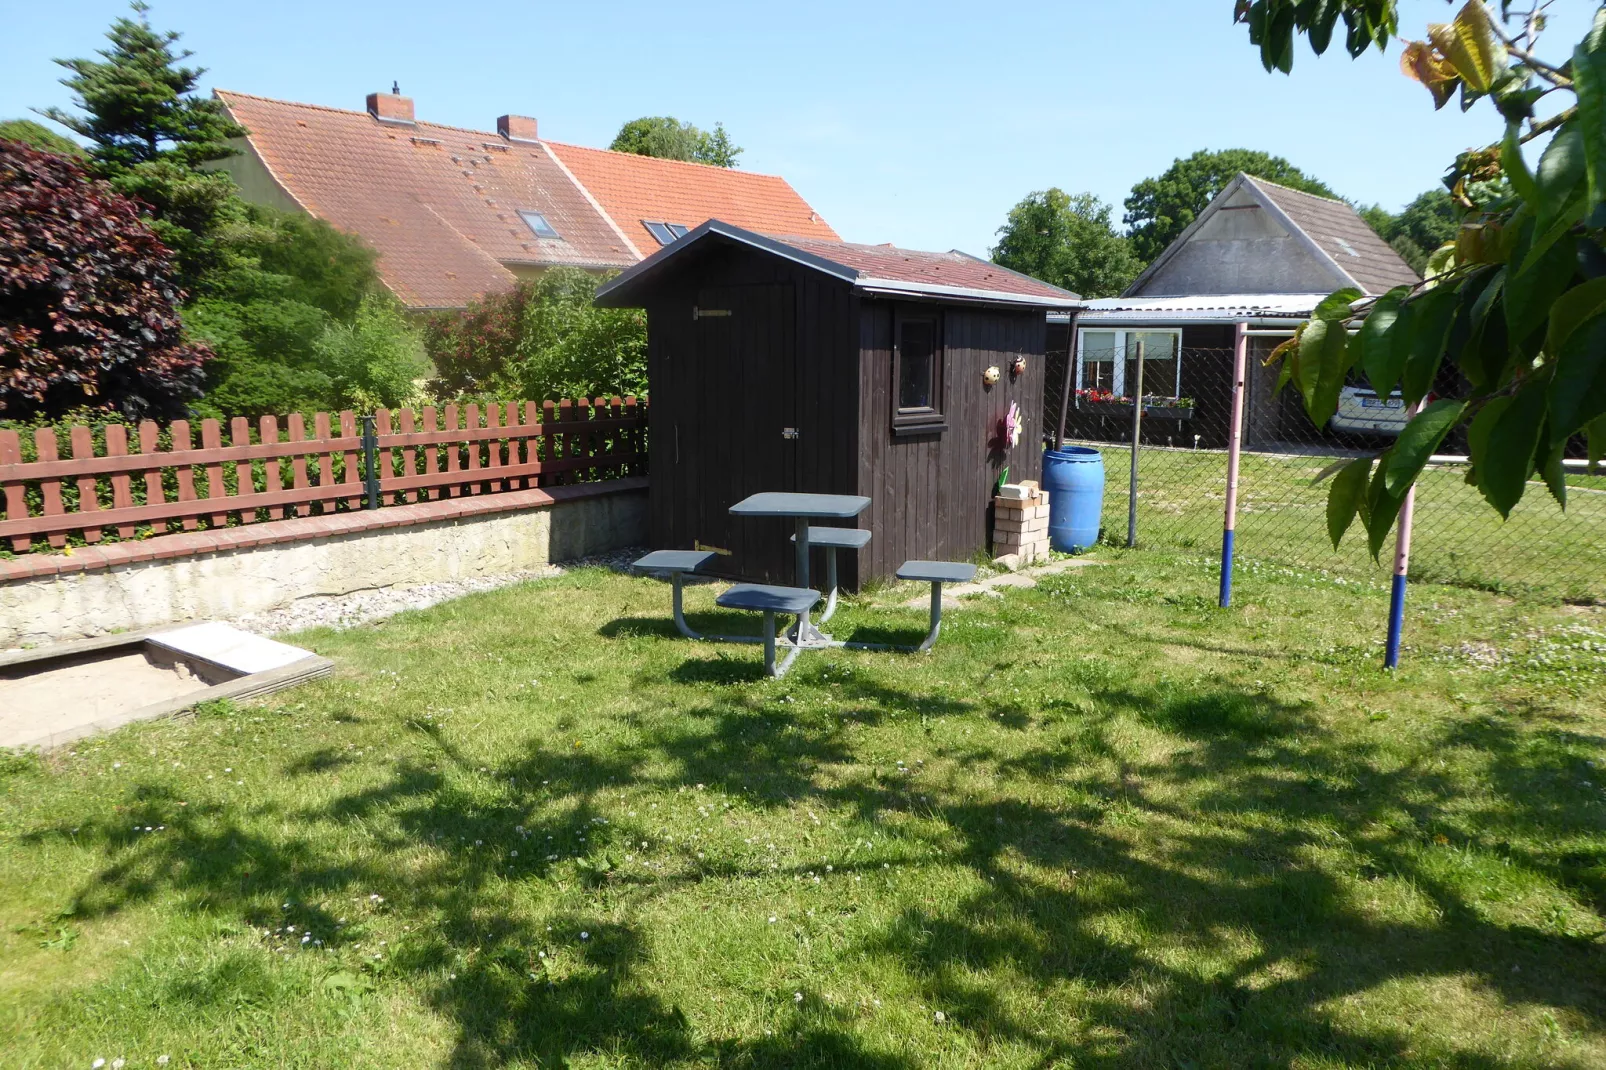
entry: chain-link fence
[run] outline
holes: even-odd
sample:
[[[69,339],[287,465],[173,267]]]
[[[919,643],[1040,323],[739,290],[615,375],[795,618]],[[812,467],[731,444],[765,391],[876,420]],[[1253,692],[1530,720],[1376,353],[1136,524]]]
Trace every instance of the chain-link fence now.
[[[1250,337],[1235,547],[1239,566],[1279,565],[1386,584],[1393,543],[1386,547],[1381,565],[1372,561],[1358,522],[1335,552],[1327,535],[1325,510],[1328,484],[1313,482],[1335,459],[1374,453],[1388,444],[1407,416],[1399,399],[1378,398],[1360,382],[1345,388],[1336,419],[1324,429],[1313,426],[1293,389],[1275,390],[1276,370],[1262,366],[1278,337]],[[1419,479],[1410,572],[1413,579],[1558,600],[1606,603],[1606,470],[1592,475],[1580,460],[1567,466],[1568,504],[1564,512],[1542,484],[1534,483],[1505,522],[1467,482],[1463,433],[1445,442],[1439,459]],[[1137,495],[1137,544],[1197,550],[1219,555],[1227,484],[1227,444],[1231,425],[1233,352],[1229,349],[1184,349],[1174,354],[1179,366],[1147,359]],[[1102,384],[1084,358],[1065,410],[1065,441],[1100,448],[1107,468],[1102,537],[1117,544],[1126,543],[1133,413],[1130,401]],[[1134,382],[1135,353],[1120,354],[1124,382]],[[1047,426],[1052,434],[1059,420],[1059,397],[1049,397]],[[1064,355],[1050,381],[1063,383]]]

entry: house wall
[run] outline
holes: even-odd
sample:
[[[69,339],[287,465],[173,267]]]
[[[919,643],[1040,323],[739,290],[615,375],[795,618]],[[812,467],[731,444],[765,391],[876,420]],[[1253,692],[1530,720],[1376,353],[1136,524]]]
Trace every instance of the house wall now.
[[[1150,277],[1127,295],[1144,297],[1261,293],[1326,293],[1351,283],[1311,251],[1308,245],[1267,212],[1248,189],[1240,189],[1229,202],[1214,214]]]
[[[304,212],[304,208],[277,180],[247,138],[230,139],[230,144],[240,151],[237,155],[204,164],[203,169],[222,171],[229,174],[239,189],[241,197],[249,202],[286,212]]]
[[[935,435],[893,436],[893,330],[896,301],[863,300],[859,316],[859,395],[863,400],[858,416],[859,463],[858,492],[873,498],[859,525],[875,532],[870,545],[858,555],[862,578],[887,577],[906,559],[965,560],[988,548],[992,491],[1001,469],[1008,465],[1010,481],[1041,478],[1042,422],[1047,323],[1043,311],[1006,311],[953,306],[943,308],[942,343],[944,364],[943,405],[947,430]],[[1025,421],[1019,444],[1010,448],[999,439],[998,428],[1012,402],[1018,403]],[[1004,374],[990,389],[983,384],[983,372],[996,364]],[[1026,372],[1017,378],[1008,369],[1017,354],[1026,358]]]

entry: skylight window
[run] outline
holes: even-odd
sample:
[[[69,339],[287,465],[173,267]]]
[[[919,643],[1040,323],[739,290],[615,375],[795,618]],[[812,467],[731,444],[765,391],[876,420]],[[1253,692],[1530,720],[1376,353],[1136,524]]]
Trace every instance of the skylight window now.
[[[680,224],[642,220],[643,224],[657,241],[661,245],[667,245],[689,233],[689,228]]]
[[[547,220],[543,214],[534,211],[520,210],[518,214],[537,238],[556,239],[560,236]]]

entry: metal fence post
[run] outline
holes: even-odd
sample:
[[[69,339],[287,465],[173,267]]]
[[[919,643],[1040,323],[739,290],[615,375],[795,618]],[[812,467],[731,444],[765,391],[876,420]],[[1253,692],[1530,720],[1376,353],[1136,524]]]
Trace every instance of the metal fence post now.
[[[376,418],[372,413],[362,416],[362,443],[365,465],[366,509],[379,509],[380,478],[377,469],[377,445]]]
[[[1137,511],[1140,445],[1143,410],[1144,355],[1145,343],[1141,340],[1136,343],[1137,380],[1133,400],[1133,414],[1129,490],[1128,527],[1126,546],[1131,548],[1136,546]]]
[[[1246,322],[1236,324],[1226,494],[1219,600],[1220,608],[1230,608],[1234,565],[1236,516],[1239,485],[1243,416],[1246,383],[1248,338]]]
[[[1414,522],[1414,507],[1417,487],[1414,482],[1408,490],[1398,515],[1395,553],[1385,657],[1385,669],[1396,669],[1399,663]],[[1409,410],[1412,419],[1426,407],[1425,397]]]

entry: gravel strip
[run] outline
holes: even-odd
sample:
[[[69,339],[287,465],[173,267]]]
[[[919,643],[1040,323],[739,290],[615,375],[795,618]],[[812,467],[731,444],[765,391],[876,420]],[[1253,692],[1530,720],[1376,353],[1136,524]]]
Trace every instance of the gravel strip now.
[[[228,623],[260,635],[276,635],[317,627],[348,628],[383,619],[403,611],[421,609],[473,593],[492,590],[519,583],[556,577],[576,568],[601,567],[622,572],[645,552],[643,548],[631,547],[542,568],[460,580],[432,582],[404,588],[395,587],[371,589],[335,596],[311,596],[277,609],[230,618]]]

